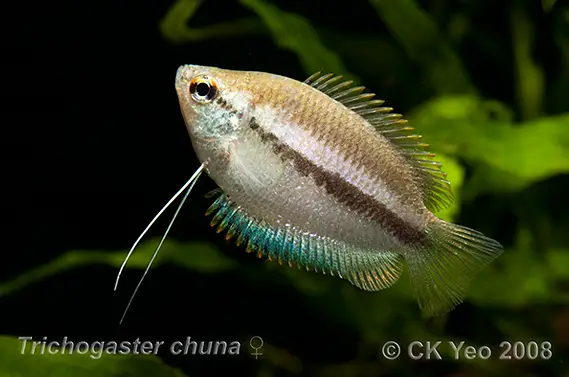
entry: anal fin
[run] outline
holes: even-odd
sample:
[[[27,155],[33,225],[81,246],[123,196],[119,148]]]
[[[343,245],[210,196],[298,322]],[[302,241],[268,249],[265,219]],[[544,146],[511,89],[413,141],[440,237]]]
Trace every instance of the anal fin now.
[[[375,254],[363,254],[355,255],[355,265],[348,279],[352,284],[361,289],[369,291],[376,291],[388,288],[398,280],[403,270],[404,259],[402,255],[392,252],[378,252]]]
[[[398,253],[369,250],[365,250],[348,245],[329,238],[305,232],[293,227],[273,227],[252,217],[242,208],[231,201],[225,194],[221,194],[208,210],[206,214],[214,214],[211,226],[217,226],[218,232],[227,230],[226,239],[236,238],[238,244],[245,245],[248,251],[291,266],[295,265],[314,271],[339,277],[345,279],[358,288],[369,291],[375,291],[387,288],[394,284],[402,274],[404,258]]]

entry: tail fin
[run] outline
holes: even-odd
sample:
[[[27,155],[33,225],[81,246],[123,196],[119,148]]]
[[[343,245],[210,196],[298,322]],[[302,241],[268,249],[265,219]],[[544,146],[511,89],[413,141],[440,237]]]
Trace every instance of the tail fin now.
[[[503,251],[502,246],[496,241],[487,237],[477,231],[438,219],[429,224],[426,230],[428,242],[426,247],[406,256],[409,272],[415,295],[421,309],[426,316],[434,316],[446,313],[463,301],[468,285],[478,272],[499,256]]]

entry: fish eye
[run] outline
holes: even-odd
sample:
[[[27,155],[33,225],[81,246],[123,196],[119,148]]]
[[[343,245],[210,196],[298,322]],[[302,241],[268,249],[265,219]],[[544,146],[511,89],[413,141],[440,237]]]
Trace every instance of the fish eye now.
[[[189,91],[192,98],[196,101],[202,103],[206,103],[211,101],[217,96],[218,92],[218,88],[217,84],[215,80],[206,75],[201,75],[194,78],[191,82],[189,87]]]

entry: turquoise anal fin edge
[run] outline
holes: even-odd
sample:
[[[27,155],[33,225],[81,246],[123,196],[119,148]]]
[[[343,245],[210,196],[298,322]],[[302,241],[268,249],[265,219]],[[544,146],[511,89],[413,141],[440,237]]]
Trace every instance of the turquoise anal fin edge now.
[[[207,195],[220,195],[206,212],[206,216],[213,215],[210,226],[217,227],[217,233],[226,232],[225,240],[236,239],[236,244],[246,246],[247,252],[255,252],[259,258],[266,257],[270,260],[277,260],[280,264],[285,263],[291,267],[295,265],[320,273],[333,275],[345,279],[358,288],[369,291],[375,291],[387,288],[394,284],[400,277],[403,270],[404,258],[399,254],[391,252],[363,250],[322,236],[308,233],[292,227],[273,227],[252,217],[241,207],[232,202],[226,194],[218,190]]]

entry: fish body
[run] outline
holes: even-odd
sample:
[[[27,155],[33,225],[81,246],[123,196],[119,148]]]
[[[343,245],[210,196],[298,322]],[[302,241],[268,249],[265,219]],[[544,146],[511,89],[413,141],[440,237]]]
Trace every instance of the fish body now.
[[[399,278],[406,260],[419,306],[428,315],[438,314],[451,309],[462,300],[468,283],[478,271],[501,253],[501,245],[471,229],[448,223],[436,217],[431,211],[448,205],[453,198],[439,163],[429,160],[432,156],[400,116],[367,93],[362,94],[363,87],[351,87],[351,82],[341,82],[341,76],[315,74],[304,82],[268,73],[227,70],[186,64],[178,69],[176,84],[181,110],[196,153],[208,174],[220,188],[220,195],[208,212],[215,213],[212,223],[252,251],[270,258],[345,278],[359,288],[374,291],[391,286]]]

